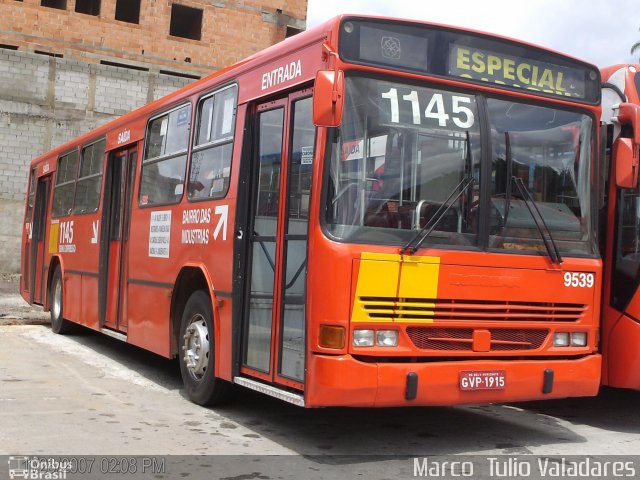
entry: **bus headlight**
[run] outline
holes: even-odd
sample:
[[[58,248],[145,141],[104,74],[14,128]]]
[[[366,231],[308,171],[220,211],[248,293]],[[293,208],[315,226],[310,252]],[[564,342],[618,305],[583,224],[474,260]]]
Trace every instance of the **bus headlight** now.
[[[553,339],[553,345],[556,347],[583,347],[587,346],[587,342],[588,338],[587,332],[555,332]]]
[[[571,346],[578,347],[585,347],[587,344],[587,333],[585,332],[572,332],[571,335]]]
[[[394,347],[398,345],[398,330],[377,330],[376,341],[377,346],[386,347]]]
[[[360,347],[368,347],[374,345],[374,338],[375,334],[374,330],[354,330],[353,335],[353,346]]]
[[[555,332],[554,335],[553,341],[553,345],[556,347],[568,347],[570,343],[570,334],[567,332]]]

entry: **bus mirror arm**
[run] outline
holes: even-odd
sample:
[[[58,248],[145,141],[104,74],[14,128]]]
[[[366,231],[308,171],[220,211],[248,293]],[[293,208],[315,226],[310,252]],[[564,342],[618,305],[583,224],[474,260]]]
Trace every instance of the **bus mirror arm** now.
[[[345,86],[344,77],[344,72],[336,67],[336,63],[339,57],[337,53],[326,42],[323,46],[323,59],[327,64],[334,63],[334,69],[319,70],[316,75],[313,98],[313,120],[315,125],[321,127],[337,127],[341,124],[344,107],[344,90]],[[333,62],[329,61],[333,58]]]
[[[640,146],[630,138],[623,138],[619,137],[615,142],[613,148],[613,154],[616,164],[616,184],[619,188],[632,189],[636,188],[638,180],[639,158],[640,154],[639,149]]]

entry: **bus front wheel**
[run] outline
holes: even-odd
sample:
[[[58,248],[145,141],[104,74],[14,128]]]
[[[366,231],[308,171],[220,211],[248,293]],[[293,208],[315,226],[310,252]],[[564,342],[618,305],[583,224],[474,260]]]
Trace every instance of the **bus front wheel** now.
[[[200,405],[214,405],[223,403],[229,399],[231,391],[231,385],[227,382],[216,377],[214,372],[215,342],[214,336],[212,303],[208,294],[201,289],[191,294],[185,306],[181,321],[179,344],[180,348],[180,369],[187,396],[193,402]]]
[[[63,300],[63,285],[60,267],[56,267],[52,279],[50,287],[50,310],[51,328],[54,333],[60,334],[64,334],[68,333],[72,330],[73,324],[67,320],[64,319]]]

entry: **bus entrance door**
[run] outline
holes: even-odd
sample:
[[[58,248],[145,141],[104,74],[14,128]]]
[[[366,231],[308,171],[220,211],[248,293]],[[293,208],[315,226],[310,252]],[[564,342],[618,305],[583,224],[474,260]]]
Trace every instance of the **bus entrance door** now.
[[[249,257],[247,261],[249,300],[244,318],[243,372],[261,379],[299,389],[303,389],[305,366],[306,280],[308,219],[315,129],[312,122],[310,91],[302,91],[283,99],[258,106],[256,110],[256,148],[252,160],[252,192],[249,225]]]
[[[45,242],[46,234],[48,205],[50,193],[51,175],[38,178],[35,201],[34,210],[32,218],[30,252],[29,279],[30,303],[45,304],[45,295],[44,290],[46,286],[45,269],[44,261],[45,259]]]
[[[126,283],[127,273],[127,259],[133,180],[137,155],[136,149],[123,149],[109,155],[106,169],[102,223],[100,242],[100,287],[99,298],[100,326],[125,333],[127,332],[126,297],[127,287]]]

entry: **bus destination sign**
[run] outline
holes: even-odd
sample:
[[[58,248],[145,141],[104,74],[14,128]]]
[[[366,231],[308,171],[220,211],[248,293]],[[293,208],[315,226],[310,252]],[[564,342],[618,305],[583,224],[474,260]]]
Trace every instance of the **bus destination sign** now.
[[[565,67],[546,62],[535,61],[531,59],[508,55],[462,45],[452,44],[449,51],[449,75],[475,80],[529,90],[542,92],[562,97],[585,99],[585,71],[573,68]]]
[[[477,83],[484,83],[503,89],[516,90],[538,96],[551,97],[594,105],[600,101],[600,75],[596,67],[582,61],[536,47],[484,34],[465,31],[453,28],[412,22],[393,21],[381,19],[347,17],[342,20],[339,42],[339,55],[344,61],[367,66],[374,66],[389,71],[401,71]]]

